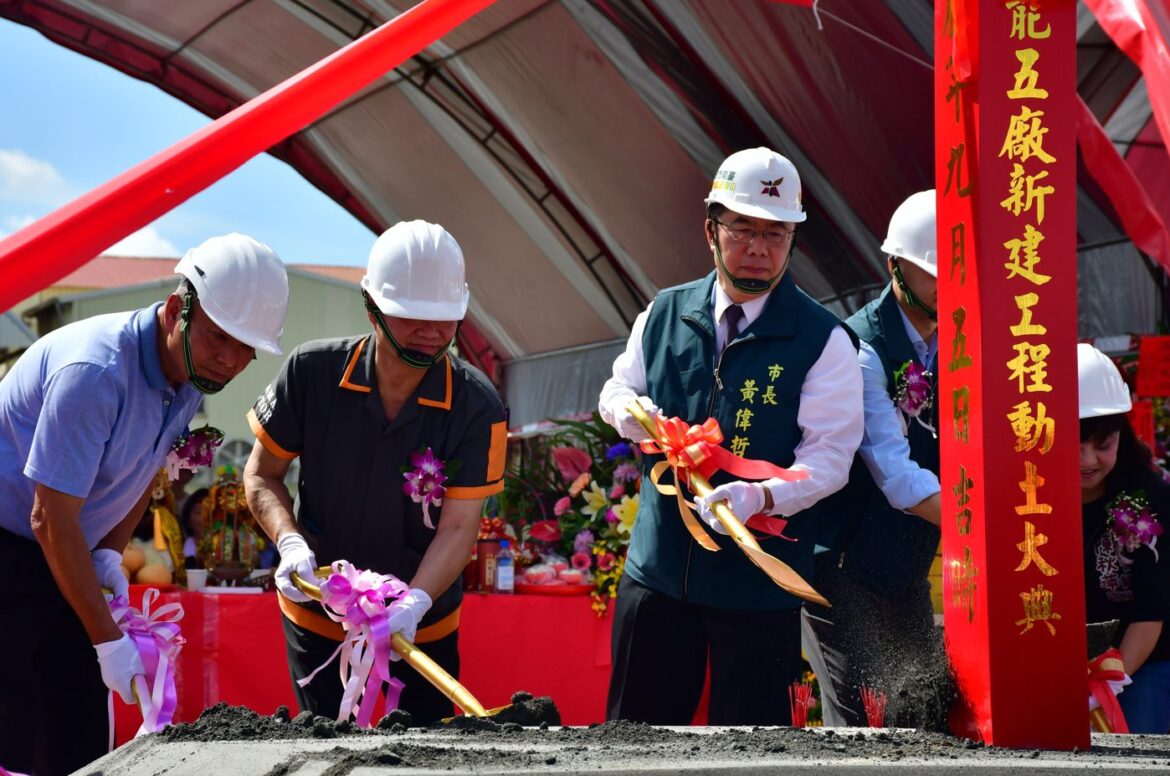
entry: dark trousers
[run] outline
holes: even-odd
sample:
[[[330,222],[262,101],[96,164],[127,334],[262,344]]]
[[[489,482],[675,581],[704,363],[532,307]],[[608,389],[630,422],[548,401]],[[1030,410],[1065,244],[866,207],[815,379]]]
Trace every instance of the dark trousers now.
[[[334,657],[330,665],[318,673],[311,682],[302,688],[296,682],[310,674],[329,659],[338,646],[337,642],[303,629],[282,615],[288,661],[294,689],[300,709],[333,719],[337,717],[344,689],[339,678],[338,657]],[[403,661],[391,662],[390,674],[404,683],[399,708],[411,713],[414,725],[428,725],[454,714],[453,704],[426,679]],[[428,656],[456,679],[459,673],[458,630],[439,640],[418,645]]]
[[[947,663],[940,631],[935,628],[928,580],[919,580],[908,591],[896,596],[880,595],[852,581],[844,570],[833,569],[817,575],[816,587],[833,605],[828,609],[808,602],[803,606],[802,629],[804,648],[820,686],[824,724],[828,726],[867,726],[867,721],[860,695],[860,687],[887,694],[885,726],[923,727],[927,720],[923,715],[944,715],[949,693],[949,682],[937,680],[941,671],[945,676]]]
[[[96,654],[79,619],[59,591],[38,544],[0,529],[0,564],[5,582],[0,586],[0,766],[13,771],[36,774],[69,774],[107,753],[108,741],[107,689],[102,681]]]
[[[626,576],[621,580],[616,600],[612,636],[612,672],[607,704],[607,718],[629,720],[658,725],[689,725],[700,697],[709,660],[711,683],[708,720],[711,725],[790,725],[788,687],[800,678],[799,610],[759,611],[723,609],[691,604],[648,589]]]

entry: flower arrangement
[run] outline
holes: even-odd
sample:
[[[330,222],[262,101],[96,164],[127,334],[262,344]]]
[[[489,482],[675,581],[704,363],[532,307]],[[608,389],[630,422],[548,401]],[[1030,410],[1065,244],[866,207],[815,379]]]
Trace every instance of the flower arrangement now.
[[[922,419],[922,415],[930,409],[933,403],[932,380],[934,376],[913,360],[908,360],[894,373],[895,387],[893,398],[896,405],[906,417],[915,419],[919,424],[937,436],[936,430]]]
[[[403,490],[414,502],[422,505],[424,522],[427,528],[436,530],[429,511],[430,505],[441,506],[446,490],[443,484],[449,477],[442,472],[449,466],[437,457],[431,448],[427,447],[419,452],[410,454],[409,465],[402,468],[404,479]]]
[[[1143,490],[1133,494],[1121,493],[1107,506],[1108,528],[1120,547],[1130,554],[1143,544],[1152,551],[1156,561],[1159,556],[1156,549],[1157,537],[1163,533],[1163,529],[1155,514],[1151,512]]]
[[[528,565],[538,556],[558,555],[592,584],[592,606],[599,616],[606,613],[624,569],[626,551],[638,507],[640,478],[639,453],[595,413],[586,419],[553,420],[560,427],[552,433],[530,442],[517,463],[505,475],[505,488],[499,499],[500,514],[519,543],[518,564]]]
[[[177,480],[183,469],[195,471],[204,466],[213,464],[215,450],[223,443],[224,433],[208,424],[194,431],[186,430],[174,440],[165,460],[165,467],[171,481]]]

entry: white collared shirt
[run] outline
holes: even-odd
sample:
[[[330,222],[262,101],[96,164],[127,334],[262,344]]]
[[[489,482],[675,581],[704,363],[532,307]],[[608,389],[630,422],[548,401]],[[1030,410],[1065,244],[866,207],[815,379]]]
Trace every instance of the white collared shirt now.
[[[861,375],[855,350],[847,332],[839,325],[831,333],[818,360],[810,368],[802,384],[797,419],[803,437],[794,452],[795,460],[790,469],[805,470],[811,475],[806,479],[794,482],[767,480],[774,504],[773,515],[794,515],[839,490],[847,481],[851,464],[864,430]],[[647,386],[642,339],[652,302],[635,321],[625,350],[615,359],[612,376],[604,385],[600,395],[599,410],[603,419],[620,431],[616,418],[619,411],[639,396],[646,396]],[[712,303],[713,318],[720,323],[716,328],[717,348],[726,336],[723,313],[732,303],[719,284],[715,282]],[[767,303],[770,292],[744,304],[745,328],[758,318]]]
[[[713,315],[714,320],[718,322],[716,329],[716,352],[721,352],[728,339],[727,322],[724,317],[726,310],[734,303],[728,296],[720,284],[716,282],[713,287],[712,295]],[[767,303],[770,292],[740,304],[744,317],[739,331],[744,331],[759,317]]]
[[[941,491],[938,477],[930,470],[919,467],[910,457],[910,448],[906,433],[906,422],[917,422],[905,419],[890,396],[885,368],[880,358],[871,346],[862,341],[858,357],[863,378],[865,431],[859,452],[876,483],[892,507],[905,511]],[[900,306],[899,312],[908,337],[923,365],[930,370],[937,356],[937,333],[925,342]]]

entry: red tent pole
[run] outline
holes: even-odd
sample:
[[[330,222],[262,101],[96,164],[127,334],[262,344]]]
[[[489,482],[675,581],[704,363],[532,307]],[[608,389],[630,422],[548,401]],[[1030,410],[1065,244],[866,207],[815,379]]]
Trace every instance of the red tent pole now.
[[[94,258],[100,252],[193,196],[258,154],[326,114],[332,108],[494,2],[490,0],[423,0],[420,4],[159,153],[0,242],[0,311],[5,310]]]

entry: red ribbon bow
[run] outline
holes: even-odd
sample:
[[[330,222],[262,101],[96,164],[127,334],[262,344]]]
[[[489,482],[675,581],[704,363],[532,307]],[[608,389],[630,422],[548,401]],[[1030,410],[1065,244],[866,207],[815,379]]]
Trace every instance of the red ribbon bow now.
[[[1117,648],[1111,648],[1089,662],[1088,673],[1090,694],[1095,698],[1104,713],[1112,731],[1116,733],[1129,733],[1128,726],[1115,694],[1109,682],[1120,682],[1126,679],[1122,654]]]
[[[719,471],[724,471],[739,479],[761,480],[775,478],[787,481],[796,481],[808,478],[807,471],[785,469],[765,461],[742,458],[721,446],[724,436],[715,418],[710,418],[700,425],[690,425],[681,419],[656,416],[657,440],[647,440],[639,443],[643,452],[649,454],[663,454],[675,475],[678,482],[689,486],[692,472],[707,478]],[[749,527],[774,536],[781,536],[786,523],[784,519],[766,515],[755,515],[746,523]]]
[[[642,452],[650,454],[663,454],[681,482],[689,484],[689,474],[693,471],[707,478],[720,468],[713,460],[716,451],[724,449],[719,446],[724,438],[716,419],[710,418],[701,425],[689,425],[679,418],[664,418],[659,415],[656,419],[658,440],[648,440],[641,442]]]

